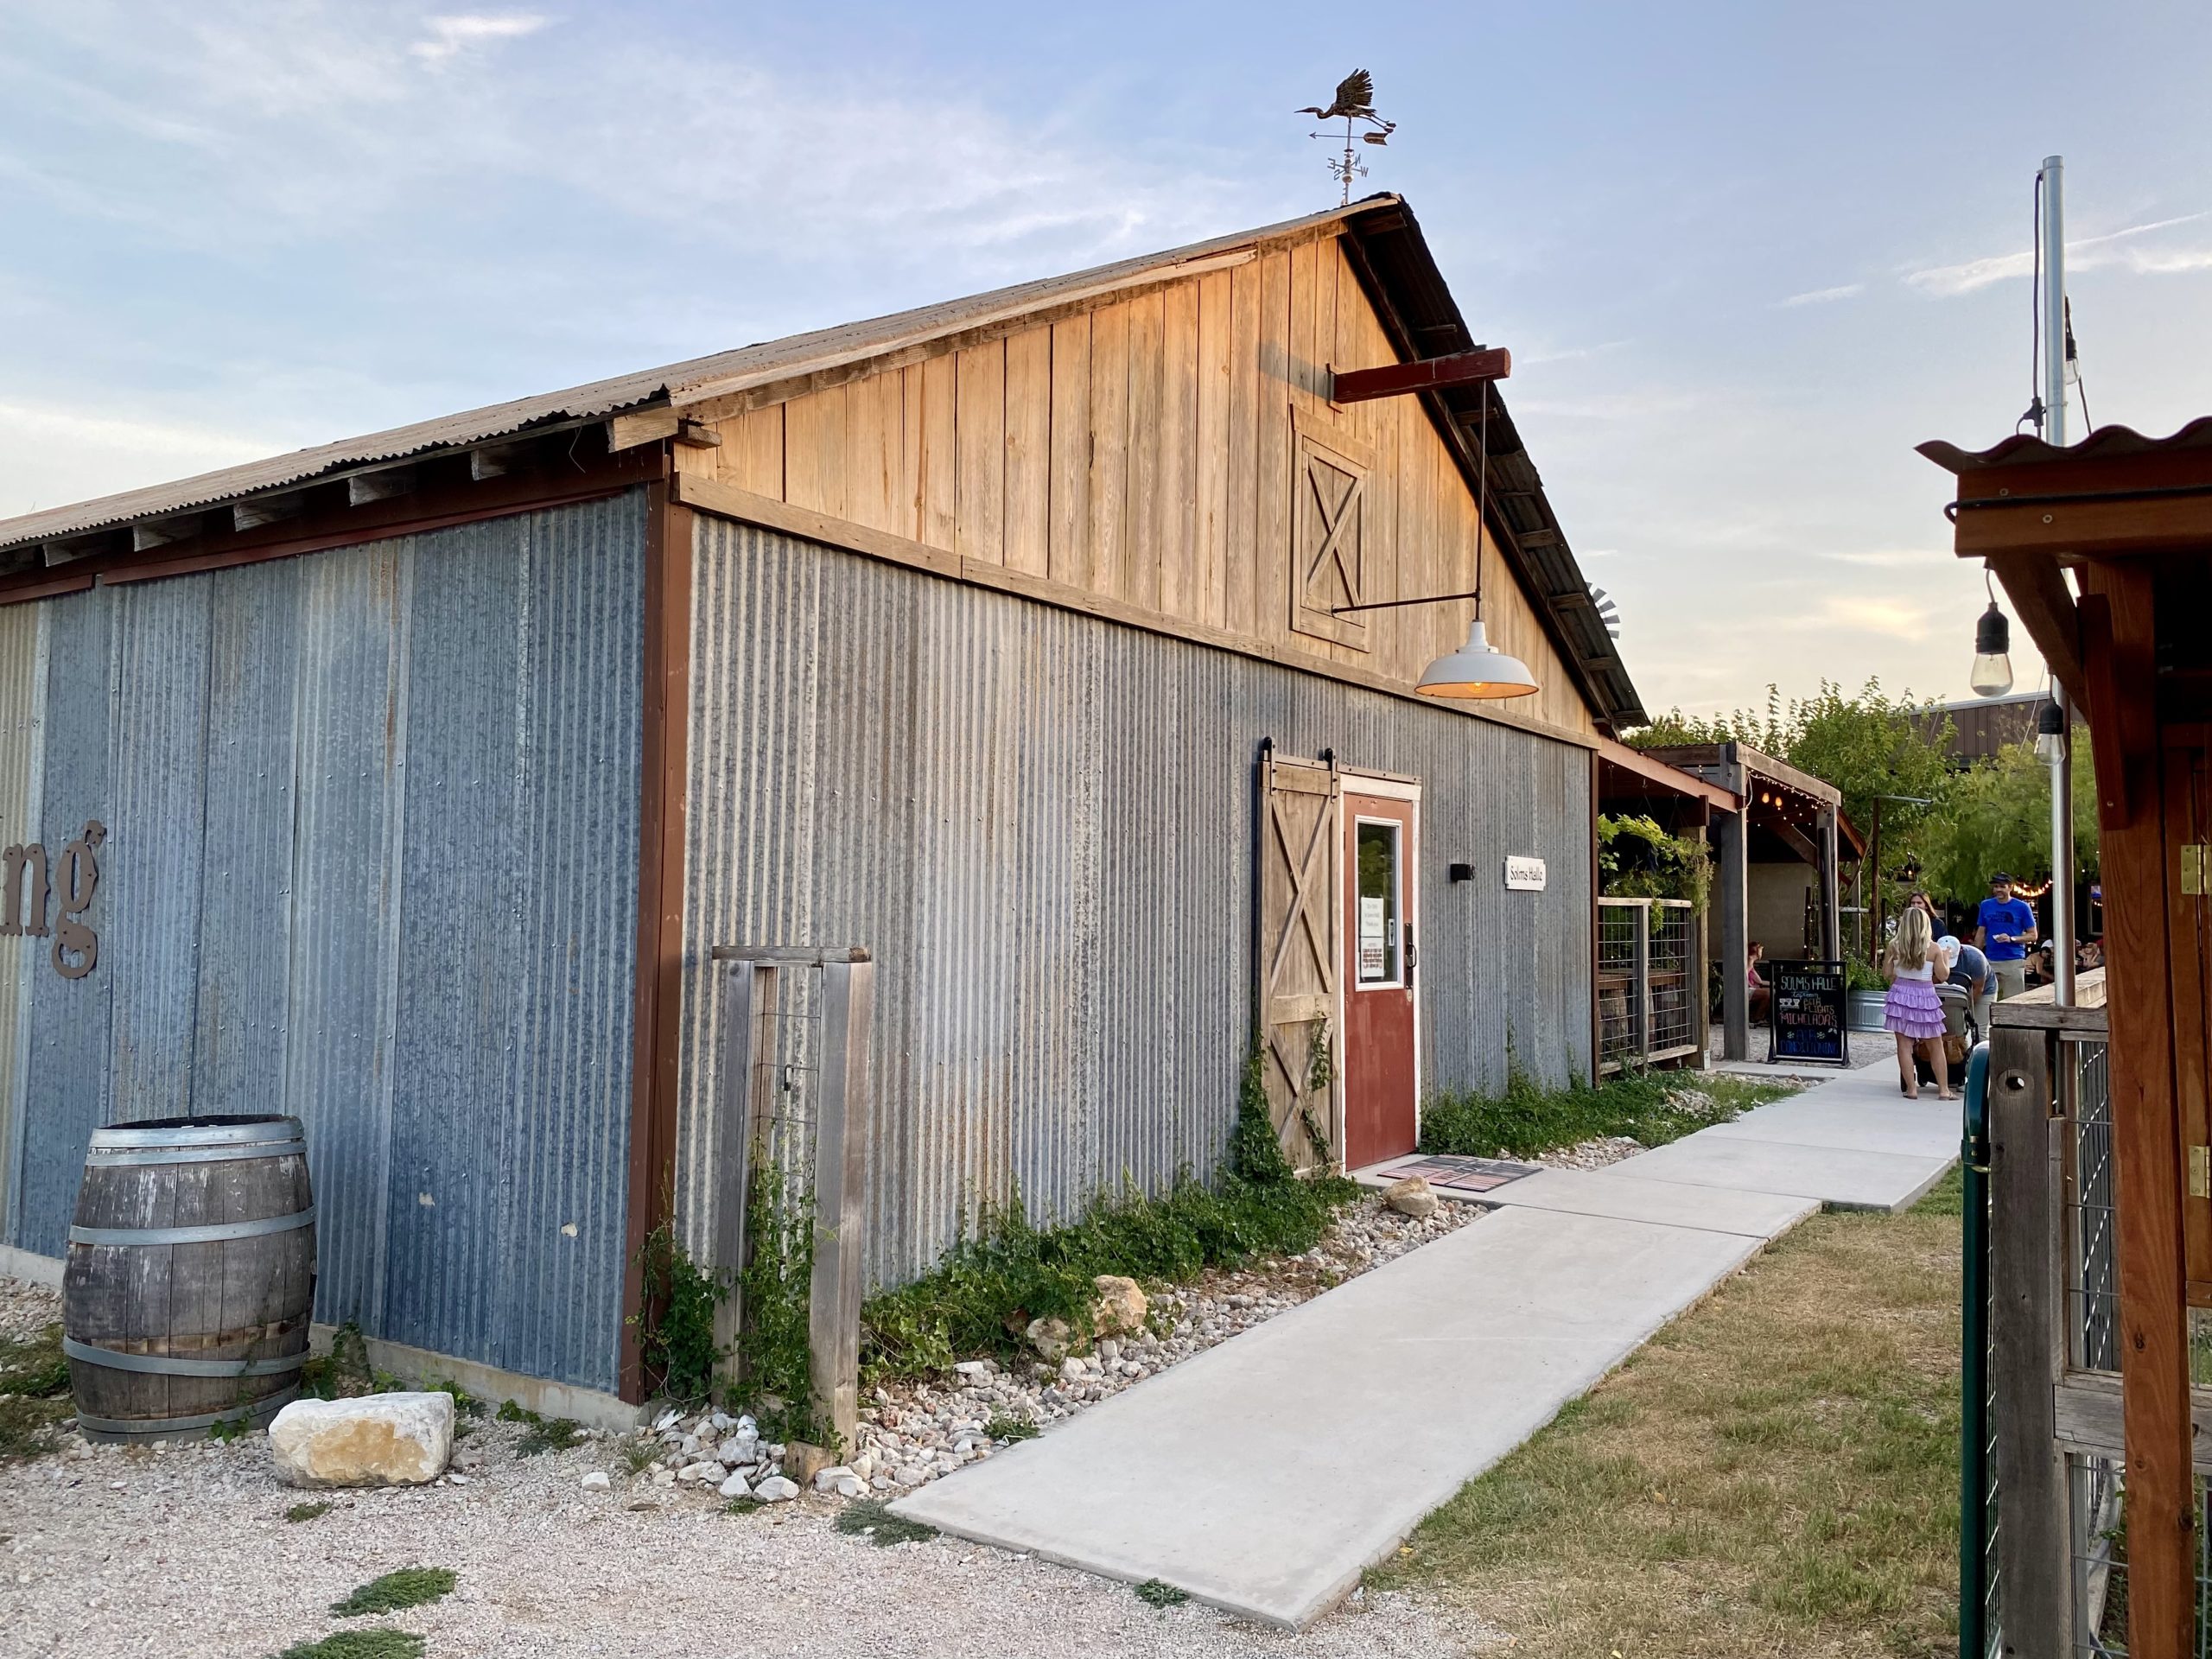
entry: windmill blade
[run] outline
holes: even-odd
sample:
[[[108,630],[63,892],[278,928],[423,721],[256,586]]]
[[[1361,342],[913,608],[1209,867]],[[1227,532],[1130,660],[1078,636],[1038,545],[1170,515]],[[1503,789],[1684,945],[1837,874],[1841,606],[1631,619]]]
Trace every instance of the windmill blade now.
[[[1591,584],[1588,590],[1596,613],[1609,638],[1618,640],[1619,637],[1619,624],[1618,605],[1602,588]]]

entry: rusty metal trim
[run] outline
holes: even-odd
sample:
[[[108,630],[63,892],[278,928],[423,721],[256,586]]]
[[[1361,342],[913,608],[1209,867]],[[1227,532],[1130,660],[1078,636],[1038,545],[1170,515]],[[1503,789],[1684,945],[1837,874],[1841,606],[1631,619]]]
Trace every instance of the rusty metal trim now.
[[[684,861],[694,515],[678,499],[665,444],[658,454],[663,475],[649,490],[645,552],[636,983],[623,1331],[619,1391],[624,1400],[639,1403],[645,1396],[642,1331],[649,1316],[643,1259],[648,1238],[668,1222],[672,1209],[678,1128],[678,1052],[681,1033]]]

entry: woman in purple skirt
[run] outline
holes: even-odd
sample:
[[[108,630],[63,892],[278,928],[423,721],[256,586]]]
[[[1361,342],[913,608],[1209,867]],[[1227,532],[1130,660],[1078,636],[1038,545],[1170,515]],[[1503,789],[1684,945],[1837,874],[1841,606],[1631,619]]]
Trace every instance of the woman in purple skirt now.
[[[1942,959],[1935,946],[1928,912],[1916,907],[1904,911],[1885,961],[1891,982],[1885,1001],[1885,1028],[1897,1036],[1902,1093],[1908,1098],[1919,1098],[1914,1060],[1915,1045],[1923,1045],[1937,1084],[1939,1099],[1955,1099],[1948,1086],[1944,1043],[1945,1019],[1933,983]]]

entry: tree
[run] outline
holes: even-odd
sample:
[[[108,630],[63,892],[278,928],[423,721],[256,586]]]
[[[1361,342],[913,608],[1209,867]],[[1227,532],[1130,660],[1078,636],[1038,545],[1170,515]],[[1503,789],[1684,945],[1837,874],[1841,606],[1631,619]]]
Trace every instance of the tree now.
[[[1675,710],[1635,733],[1630,741],[1640,748],[1738,741],[1829,784],[1841,792],[1845,814],[1865,834],[1872,825],[1874,802],[1878,796],[1938,799],[1950,776],[1946,748],[1953,728],[1948,716],[1932,701],[1891,697],[1871,677],[1856,694],[1846,696],[1839,684],[1823,680],[1816,696],[1784,700],[1771,684],[1764,715],[1746,709],[1701,720]],[[1932,810],[1905,798],[1883,801],[1884,862],[1893,870],[1907,867],[1919,854],[1919,832]]]
[[[1933,897],[1962,904],[1983,894],[1991,873],[2002,870],[2031,885],[2051,874],[2050,771],[2035,754],[2031,742],[2010,745],[1994,758],[1955,774],[1927,830],[1923,856],[1925,884]],[[2094,876],[2098,868],[2099,848],[2094,757],[2087,733],[2077,728],[2074,741],[2075,880]]]

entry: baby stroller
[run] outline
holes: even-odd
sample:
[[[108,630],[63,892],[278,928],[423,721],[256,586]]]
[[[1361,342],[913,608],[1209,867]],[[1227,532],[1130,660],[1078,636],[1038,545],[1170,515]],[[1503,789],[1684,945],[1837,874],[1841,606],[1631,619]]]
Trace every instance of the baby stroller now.
[[[1968,1034],[1974,1030],[1968,1017],[1969,997],[1965,987],[1945,983],[1934,987],[1943,1011],[1945,1025],[1944,1042],[1948,1084],[1952,1088],[1962,1090],[1967,1061],[1972,1045]],[[1936,1076],[1924,1053],[1916,1046],[1914,1052],[1916,1074],[1920,1084],[1933,1087]]]

